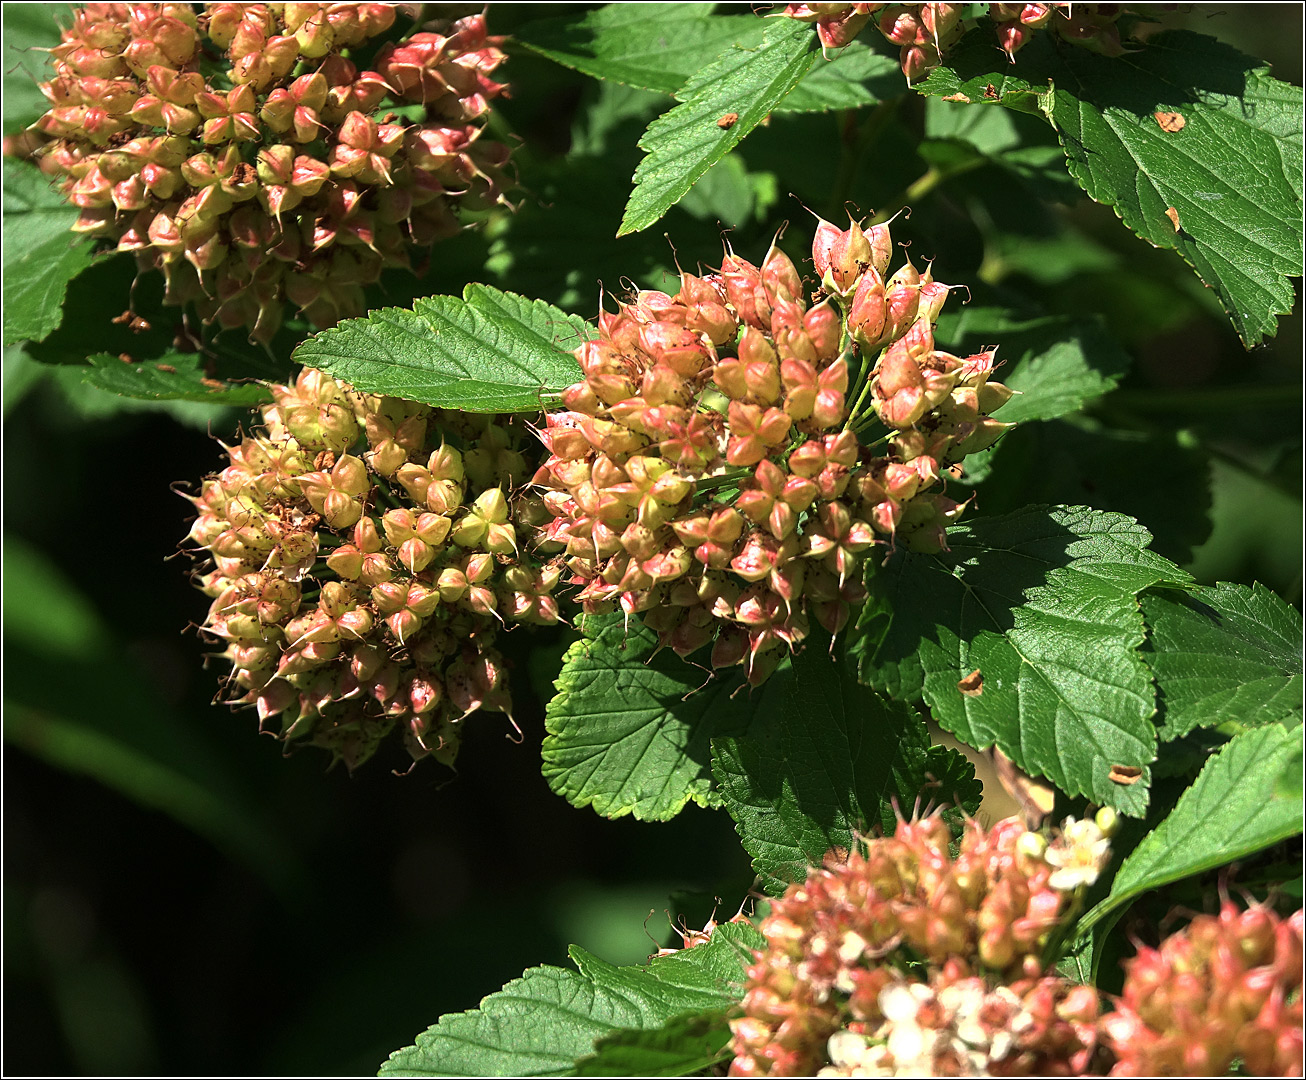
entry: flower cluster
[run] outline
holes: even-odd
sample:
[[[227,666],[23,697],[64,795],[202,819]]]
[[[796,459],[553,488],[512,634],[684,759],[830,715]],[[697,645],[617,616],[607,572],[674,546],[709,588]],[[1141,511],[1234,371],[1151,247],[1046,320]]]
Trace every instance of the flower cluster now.
[[[319,328],[363,312],[363,285],[376,281],[384,267],[411,265],[411,252],[460,229],[454,206],[477,207],[501,200],[499,168],[507,161],[507,147],[478,140],[492,99],[505,89],[488,77],[504,57],[479,14],[459,20],[443,33],[424,31],[381,47],[366,71],[347,58],[392,28],[397,8],[385,3],[209,3],[198,16],[192,4],[94,3],[78,7],[53,54],[55,78],[41,87],[51,107],[14,147],[34,158],[82,211],[73,229],[104,238],[166,276],[166,304],[193,304],[203,320],[229,328],[249,326],[255,339],[267,341],[277,332],[288,300]],[[417,120],[408,124],[391,107]]]
[[[1215,1075],[1226,1073],[1234,1057],[1241,1058],[1248,1075],[1295,1076],[1302,1075],[1303,1031],[1302,977],[1303,911],[1283,920],[1265,905],[1242,910],[1227,900],[1217,915],[1202,915],[1154,949],[1145,947],[1126,965],[1126,981],[1116,1009],[1101,1019],[1104,1040],[1117,1058],[1112,1076]]]
[[[540,501],[521,487],[531,468],[519,446],[525,435],[492,417],[449,414],[398,399],[361,394],[310,368],[293,385],[272,387],[274,403],[263,408],[264,431],[226,448],[230,464],[201,484],[190,539],[212,560],[197,580],[213,602],[202,630],[227,644],[229,703],[256,705],[261,724],[278,717],[280,738],[322,745],[352,768],[371,755],[390,730],[398,726],[414,760],[429,754],[449,764],[457,751],[462,719],[477,708],[510,713],[503,659],[494,647],[496,629],[510,621],[550,625],[559,619],[553,592],[562,571],[522,554],[524,536],[545,517]]]
[[[714,275],[681,274],[679,292],[644,291],[598,319],[598,336],[575,351],[586,379],[565,391],[562,410],[548,414],[542,437],[551,455],[534,478],[554,519],[544,532],[545,544],[562,546],[584,610],[637,613],[682,657],[710,643],[715,668],[743,664],[755,686],[809,633],[811,617],[837,635],[863,596],[861,560],[877,541],[934,551],[944,546],[944,527],[963,507],[935,490],[944,471],[966,454],[992,444],[1007,426],[988,418],[1012,393],[990,379],[993,352],[962,359],[934,349],[933,325],[949,289],[908,264],[885,280],[892,251],[888,225],[842,230],[821,221],[812,253],[826,296],[809,306],[797,267],[773,244],[759,268],[730,252]],[[886,454],[873,457],[861,437],[878,418],[891,431]]]
[[[1099,1010],[1098,994],[1089,986],[1076,985],[1056,975],[1018,979],[1008,985],[969,973],[963,961],[952,959],[928,973],[928,981],[921,982],[892,977],[877,996],[879,1023],[853,1022],[830,1037],[826,1048],[831,1063],[818,1071],[820,1077],[887,1076],[1038,1076],[1083,1075],[1097,1055],[1095,1027]]]
[[[900,66],[910,84],[922,78],[941,63],[944,52],[962,35],[963,3],[884,4],[880,3],[789,3],[783,14],[801,21],[814,23],[823,48],[837,49],[849,44],[872,19],[883,37],[900,48]],[[1011,57],[1030,40],[1035,30],[1045,29],[1061,38],[1112,56],[1121,53],[1120,34],[1115,22],[1124,9],[1117,4],[1049,3],[988,3],[988,10],[1001,48]]]
[[[749,970],[741,1015],[733,1020],[733,1076],[811,1076],[825,1064],[823,1075],[1066,1075],[1084,1072],[1096,1053],[1097,995],[1091,988],[1075,986],[1045,970],[1043,951],[1074,907],[1078,893],[1102,868],[1109,853],[1102,823],[1068,820],[1050,841],[1012,817],[988,829],[968,820],[956,857],[949,854],[951,831],[939,816],[899,822],[895,835],[872,839],[846,859],[833,857],[775,902],[760,927],[769,942]]]

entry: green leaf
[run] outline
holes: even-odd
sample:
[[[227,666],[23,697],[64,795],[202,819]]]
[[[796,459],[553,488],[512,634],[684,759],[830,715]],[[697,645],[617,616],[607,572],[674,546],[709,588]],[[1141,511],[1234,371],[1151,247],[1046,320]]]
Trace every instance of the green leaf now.
[[[59,25],[71,25],[71,5],[60,3],[8,4],[0,8],[0,16],[3,20],[3,92],[3,134],[13,134],[35,122],[51,106],[40,90],[38,85],[53,75],[48,50],[60,43]]]
[[[534,52],[595,78],[662,93],[675,95],[688,80],[713,63],[729,48],[754,49],[762,42],[768,23],[754,15],[713,15],[713,5],[673,3],[614,4],[593,11],[531,22],[520,28],[515,39]],[[828,60],[817,63],[788,97],[777,106],[776,112],[818,112],[861,107],[906,92],[897,61],[856,41]]]
[[[961,103],[930,98],[925,101],[925,136],[920,152],[930,160],[944,150],[931,149],[932,143],[951,145],[954,156],[960,147],[967,147],[1031,186],[1040,200],[1070,203],[1078,200],[1081,190],[1065,169],[1065,155],[1055,135],[1042,116],[1033,116],[1011,109],[973,108]],[[1019,240],[1030,239],[1022,235]]]
[[[1130,358],[1096,320],[1060,316],[1020,319],[1000,308],[967,305],[941,315],[935,337],[959,355],[997,344],[1000,365],[995,378],[1019,393],[997,410],[996,417],[1007,423],[1050,419],[1071,413],[1114,388],[1129,366]]]
[[[6,158],[3,163],[3,230],[4,344],[13,344],[25,340],[40,341],[60,324],[67,283],[93,261],[93,244],[89,238],[69,231],[81,212],[51,187],[49,179],[31,164]]]
[[[366,392],[390,395],[434,406],[476,412],[537,412],[546,400],[582,378],[580,367],[569,352],[593,334],[585,321],[548,305],[480,284],[468,284],[461,298],[441,295],[418,300],[412,310],[391,308],[374,311],[364,318],[348,320],[308,339],[295,350],[293,358],[305,365],[320,368]]]
[[[687,193],[678,205],[679,209],[701,220],[718,221],[727,227],[736,228],[747,223],[755,217],[762,218],[774,203],[776,185],[774,173],[750,174],[740,153],[732,152],[707,173],[692,190]],[[768,198],[758,199],[763,192]]]
[[[201,355],[197,353],[169,353],[158,360],[127,363],[117,357],[102,353],[90,357],[84,381],[100,389],[123,396],[151,400],[186,400],[232,405],[255,405],[272,400],[267,388],[256,383],[233,383],[209,378]]]
[[[668,650],[657,651],[657,634],[637,621],[627,624],[621,615],[585,619],[586,637],[569,647],[556,686],[558,692],[546,708],[546,734],[542,749],[543,773],[551,788],[577,807],[592,806],[597,813],[614,818],[630,814],[640,820],[669,820],[690,801],[709,807],[718,801],[712,791],[710,737],[744,727],[752,709],[738,677],[712,677]]]
[[[1237,735],[1205,767],[1168,815],[1122,863],[1112,883],[1110,895],[1087,913],[1077,928],[1080,933],[1148,891],[1243,858],[1302,831],[1301,800],[1276,793],[1276,781],[1301,747],[1302,731],[1300,724],[1289,727],[1273,724]]]
[[[979,786],[962,756],[931,746],[924,723],[907,705],[886,700],[858,683],[851,662],[837,662],[814,641],[789,666],[780,668],[762,688],[747,735],[713,739],[714,771],[726,806],[768,891],[781,891],[790,882],[798,881],[833,848],[851,849],[858,837],[879,826],[891,831],[897,818],[894,803],[908,813],[919,798],[941,805],[952,805],[955,795],[973,808],[979,803]]]
[[[922,694],[940,725],[977,750],[996,745],[1027,774],[1047,777],[1061,789],[1137,817],[1144,812],[1156,745],[1154,687],[1138,649],[1145,637],[1136,595],[1156,583],[1187,584],[1189,575],[1146,548],[1151,535],[1130,518],[1079,507],[1031,507],[1003,517],[980,519],[948,532],[949,552],[927,555],[899,552],[871,578],[872,596],[858,618],[862,638],[854,642],[863,681],[908,701]],[[1142,777],[1130,786],[1109,779],[1113,764],[1142,768]],[[963,693],[957,684],[978,670],[983,683],[978,693]]]
[[[986,102],[985,87],[994,85],[998,103],[1027,111],[1034,104],[1053,124],[1060,135],[1070,173],[1094,200],[1113,207],[1126,225],[1155,246],[1175,249],[1216,293],[1246,347],[1276,333],[1276,315],[1290,312],[1294,297],[1290,277],[1302,274],[1302,90],[1271,78],[1268,67],[1211,38],[1185,31],[1165,31],[1121,57],[1104,57],[1080,48],[1054,45],[1045,34],[1022,51],[1014,68],[993,48],[985,28],[971,33],[920,88],[929,95],[964,95],[974,102]],[[1184,120],[1181,130],[1165,131],[1155,114],[1176,113]]]
[[[1144,656],[1155,675],[1162,705],[1161,739],[1169,741],[1196,729],[1231,722],[1250,727],[1301,716],[1303,691],[1302,616],[1266,587],[1219,583],[1213,587],[1195,588],[1190,595],[1147,594],[1142,597],[1143,614],[1152,634]]]
[[[731,1032],[725,1010],[681,1014],[655,1029],[618,1030],[597,1040],[594,1054],[577,1062],[576,1074],[582,1076],[681,1076],[694,1074],[730,1059]]]
[[[760,41],[766,24],[752,16],[714,16],[712,4],[671,3],[612,4],[597,10],[528,23],[517,30],[516,39],[531,50],[592,77],[673,95],[692,75],[702,70],[730,46],[753,47]]]
[[[23,346],[3,346],[3,414],[6,418],[41,381],[46,372],[44,368],[30,357]]]
[[[764,946],[764,939],[753,926],[728,922],[716,928],[707,942],[665,957],[656,957],[644,966],[614,967],[573,946],[568,952],[579,971],[548,966],[534,968],[484,1000],[477,1010],[445,1016],[418,1038],[414,1046],[394,1052],[380,1070],[381,1076],[544,1076],[575,1075],[577,1061],[592,1053],[597,1039],[619,1029],[655,1029],[681,1013],[725,1009],[739,1000],[752,949]]]
[[[977,499],[988,515],[1012,512],[1032,503],[1061,504],[1090,504],[1097,509],[1127,514],[1141,522],[1153,535],[1152,549],[1183,565],[1191,558],[1194,547],[1207,539],[1211,531],[1211,479],[1209,458],[1187,433],[1159,426],[1151,431],[1111,429],[1081,414],[1060,420],[1021,425],[1006,435],[992,451],[966,459],[966,474],[981,482]],[[988,476],[978,472],[979,465],[991,467]],[[1147,476],[1147,484],[1139,483],[1140,474]]]
[[[790,19],[769,20],[761,45],[754,49],[732,48],[692,77],[677,94],[682,103],[654,121],[638,144],[649,153],[636,170],[633,190],[617,235],[622,236],[649,227],[690,190],[696,181],[771,113],[811,68],[816,55],[816,38],[805,25]],[[717,122],[730,113],[737,118],[725,128]]]
[[[907,89],[897,60],[860,42],[855,41],[838,51],[830,60],[818,60],[793,91],[778,104],[774,111],[778,113],[804,113],[861,108],[904,94]]]

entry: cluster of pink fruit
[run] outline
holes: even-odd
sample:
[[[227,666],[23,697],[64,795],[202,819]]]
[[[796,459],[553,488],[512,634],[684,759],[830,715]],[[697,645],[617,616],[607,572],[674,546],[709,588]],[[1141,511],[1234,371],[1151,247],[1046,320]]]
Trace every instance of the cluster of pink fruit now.
[[[1113,1010],[1102,1013],[1104,995],[1047,967],[1046,946],[1069,929],[1083,891],[1109,859],[1110,813],[1100,811],[1096,820],[1068,820],[1046,837],[1013,817],[987,828],[968,820],[957,855],[950,854],[951,831],[939,817],[899,822],[894,835],[870,839],[850,857],[833,857],[773,903],[761,926],[768,945],[757,953],[734,1029],[732,1076],[1195,1076],[1224,1074],[1238,1058],[1252,1075],[1301,1076],[1303,913],[1283,919],[1265,904],[1242,910],[1227,900],[1216,916],[1199,916],[1155,949],[1144,947],[1126,966],[1125,984]]]
[[[775,244],[758,267],[730,252],[714,275],[682,274],[676,295],[646,290],[599,319],[599,336],[575,352],[586,378],[563,394],[565,409],[548,414],[543,438],[551,454],[535,477],[554,520],[544,531],[545,543],[562,545],[583,609],[638,615],[683,657],[710,644],[713,667],[744,665],[749,683],[758,684],[809,634],[812,616],[834,636],[863,596],[862,561],[878,543],[936,552],[944,546],[944,528],[964,507],[939,491],[944,474],[965,456],[992,444],[1008,426],[988,417],[1012,392],[992,380],[993,352],[959,358],[936,348],[932,329],[950,288],[907,263],[886,279],[892,248],[888,225],[840,229],[821,220],[812,251],[821,297],[810,305],[798,269]],[[865,436],[871,428],[887,429],[885,452],[873,453]]]
[[[281,325],[288,301],[318,328],[364,312],[363,286],[376,281],[385,267],[410,267],[414,253],[463,227],[454,211],[499,202],[507,147],[480,139],[491,101],[505,89],[488,77],[504,57],[480,13],[382,45],[364,71],[351,59],[392,28],[397,8],[385,3],[208,3],[199,15],[192,4],[93,3],[78,7],[53,54],[55,77],[41,87],[51,107],[34,126],[7,144],[6,151],[32,157],[82,211],[74,227],[135,254],[141,267],[163,270],[167,304],[192,305],[205,323],[250,328],[253,338],[267,342]]]

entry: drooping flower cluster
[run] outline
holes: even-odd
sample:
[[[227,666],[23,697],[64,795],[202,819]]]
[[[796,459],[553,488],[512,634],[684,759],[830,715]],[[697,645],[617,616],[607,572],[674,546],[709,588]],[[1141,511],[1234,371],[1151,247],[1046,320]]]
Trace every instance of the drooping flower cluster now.
[[[884,38],[900,47],[900,65],[909,83],[917,82],[941,63],[943,54],[962,34],[964,4],[947,3],[889,4],[880,3],[789,3],[783,13],[800,21],[814,22],[823,48],[837,49],[848,45],[872,19]],[[1120,33],[1115,23],[1125,9],[1117,4],[1075,3],[988,3],[988,13],[995,26],[998,43],[1011,59],[1031,38],[1036,29],[1045,29],[1061,38],[1112,56],[1121,53]]]
[[[504,57],[480,13],[461,19],[441,33],[424,31],[382,46],[364,71],[350,58],[393,27],[397,7],[383,3],[208,3],[198,16],[193,5],[94,3],[78,7],[53,54],[56,77],[41,87],[51,107],[17,145],[60,183],[69,200],[83,210],[73,229],[105,239],[166,275],[166,304],[193,304],[202,319],[229,328],[248,326],[258,341],[274,336],[289,301],[319,328],[363,312],[363,288],[389,266],[410,267],[413,251],[461,229],[453,208],[489,205],[499,199],[506,146],[479,140],[491,101],[505,89],[488,77]]]
[[[494,647],[496,629],[510,621],[550,625],[559,619],[553,592],[562,572],[526,554],[527,533],[546,516],[538,498],[521,487],[531,468],[519,447],[526,435],[492,417],[445,413],[398,399],[361,394],[310,368],[290,386],[273,387],[274,403],[261,409],[265,430],[227,448],[230,465],[201,484],[190,538],[212,560],[197,581],[213,601],[202,631],[226,643],[229,703],[255,705],[262,725],[275,720],[280,738],[324,746],[353,769],[397,726],[414,760],[430,754],[452,763],[464,718],[477,708],[510,714],[503,659]]]
[[[987,418],[1012,392],[990,380],[993,352],[962,359],[934,349],[933,325],[949,289],[907,264],[885,281],[892,250],[888,226],[842,230],[821,221],[812,254],[827,297],[809,307],[796,266],[774,244],[759,268],[730,252],[715,275],[682,274],[677,295],[647,290],[598,319],[598,336],[575,351],[586,379],[565,391],[563,410],[548,414],[542,436],[551,455],[536,477],[553,520],[544,533],[547,543],[563,546],[584,610],[638,613],[682,657],[710,643],[715,667],[743,664],[755,686],[809,633],[811,616],[835,635],[863,596],[862,560],[877,541],[930,551],[944,547],[944,527],[963,507],[937,491],[943,471],[969,453],[991,445],[1007,426]],[[874,457],[861,438],[878,417],[891,431],[886,453]]]
[[[1302,991],[1303,911],[1284,919],[1262,904],[1243,910],[1226,900],[1217,915],[1201,915],[1156,948],[1143,947],[1126,965],[1126,981],[1116,1009],[1101,1019],[1103,1038],[1117,1058],[1111,1076],[1184,1075],[1200,1076],[1226,1073],[1235,1057],[1241,1059],[1249,1076],[1302,1076],[1303,1059],[1303,1014]]]
[[[741,1014],[733,1020],[733,1075],[767,1076],[832,1075],[1070,1075],[1086,1071],[1096,1051],[1097,994],[1047,972],[1042,951],[1074,906],[1076,893],[1100,872],[1109,854],[1103,828],[1091,821],[1069,821],[1048,840],[1013,817],[986,829],[968,820],[956,858],[949,855],[950,829],[938,815],[899,823],[894,835],[868,840],[847,859],[832,857],[775,901],[760,928],[769,941],[750,968]]]

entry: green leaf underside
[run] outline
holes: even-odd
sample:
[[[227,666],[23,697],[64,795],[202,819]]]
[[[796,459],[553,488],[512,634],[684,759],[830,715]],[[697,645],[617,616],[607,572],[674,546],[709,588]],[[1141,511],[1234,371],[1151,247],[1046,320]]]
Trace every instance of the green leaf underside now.
[[[810,70],[816,57],[816,38],[807,26],[792,19],[769,20],[760,46],[754,49],[731,48],[692,77],[677,94],[682,103],[653,121],[638,144],[649,153],[635,171],[635,185],[617,235],[622,236],[649,227],[689,191],[695,182],[769,115]],[[728,127],[719,126],[718,121],[730,113],[737,117]]]
[[[922,695],[943,727],[977,750],[996,745],[1026,773],[1050,778],[1061,789],[1137,817],[1144,812],[1156,746],[1154,687],[1138,649],[1145,637],[1136,595],[1150,585],[1188,583],[1188,574],[1146,548],[1151,534],[1129,517],[1078,507],[1032,507],[1001,517],[982,519],[949,531],[950,552],[933,555],[901,554],[872,577],[872,596],[859,618],[862,679],[906,701]],[[1144,770],[1138,782],[1124,786],[1109,779],[1112,765],[1134,766]],[[982,675],[979,693],[963,694],[957,684],[977,669]]]
[[[1129,366],[1130,358],[1097,322],[1063,316],[1017,320],[1000,308],[965,306],[940,318],[935,338],[958,355],[997,345],[999,365],[994,378],[1019,392],[995,413],[1004,423],[1053,419],[1079,410],[1085,403],[1112,390]]]
[[[529,23],[520,29],[515,38],[529,49],[592,77],[671,95],[730,48],[754,49],[762,42],[768,23],[754,15],[717,15],[709,4],[646,3],[638,4],[610,4],[598,10]],[[775,112],[817,112],[862,107],[905,90],[897,62],[858,41],[832,55],[830,60],[816,63],[793,91],[776,106]]]
[[[962,94],[973,102],[993,101],[1028,111],[1034,104],[1055,125],[1065,150],[1069,172],[1094,200],[1112,206],[1127,226],[1155,246],[1176,249],[1215,292],[1247,348],[1276,333],[1276,316],[1291,311],[1294,293],[1289,278],[1302,273],[1302,90],[1273,79],[1264,65],[1211,38],[1185,31],[1166,31],[1153,36],[1145,46],[1113,59],[1040,36],[1021,52],[1014,68],[993,48],[985,27],[974,31],[920,87],[925,93],[942,96]],[[1174,112],[1184,119],[1182,130],[1165,132],[1154,114]],[[1179,230],[1166,214],[1177,211]],[[998,96],[985,97],[991,83]]]
[[[383,308],[310,337],[295,350],[294,359],[348,381],[363,392],[395,396],[437,407],[479,412],[537,412],[547,400],[582,378],[582,372],[570,351],[593,334],[582,318],[567,314],[542,301],[534,301],[481,284],[469,284],[461,297],[437,296],[417,300],[412,309]]]
[[[1302,746],[1302,726],[1272,724],[1236,735],[1204,768],[1168,815],[1123,862],[1112,883],[1110,895],[1087,913],[1080,925],[1081,932],[1145,892],[1253,854],[1302,831],[1301,799],[1277,794],[1276,782]]]
[[[83,380],[103,390],[123,396],[151,400],[196,400],[220,404],[255,405],[272,400],[267,388],[256,383],[233,383],[211,380],[218,385],[207,385],[203,380],[208,377],[200,354],[168,354],[156,360],[128,363],[105,352],[88,357],[89,365]]]
[[[910,813],[918,798],[949,807],[956,797],[975,808],[980,792],[969,766],[960,756],[931,746],[925,725],[905,704],[888,701],[857,682],[853,663],[844,659],[837,663],[820,644],[812,642],[788,666],[777,671],[763,687],[747,735],[713,740],[714,770],[726,807],[769,892],[778,892],[791,882],[798,881],[833,848],[852,849],[857,837],[879,828],[892,831],[896,822],[894,801],[904,813]]]
[[[1153,671],[1161,697],[1160,737],[1166,741],[1180,737],[1197,728],[1233,722],[1250,727],[1301,716],[1303,692],[1302,619],[1300,614],[1266,587],[1219,583],[1213,587],[1197,588],[1188,596],[1152,594],[1142,596],[1143,613],[1151,633],[1146,659]]]
[[[649,1030],[618,1030],[597,1040],[594,1054],[577,1062],[577,1076],[681,1076],[694,1074],[730,1057],[729,1046],[731,1034],[724,1009],[707,1012],[693,1012],[674,1017],[660,1027]]]
[[[727,922],[716,928],[708,942],[649,962],[643,966],[615,967],[574,946],[568,952],[579,971],[549,966],[535,967],[482,1001],[477,1010],[445,1016],[416,1039],[416,1045],[394,1052],[380,1070],[381,1076],[574,1076],[576,1061],[593,1053],[595,1040],[619,1029],[655,1029],[682,1013],[727,1009],[739,999],[752,949],[764,946],[764,939],[753,926]]]
[[[657,634],[635,619],[628,624],[620,614],[585,619],[586,638],[571,645],[556,684],[558,692],[546,708],[546,734],[542,749],[542,770],[552,789],[577,807],[592,806],[597,813],[614,818],[630,814],[639,820],[668,820],[692,801],[707,807],[716,803],[711,777],[709,738],[744,727],[753,708],[738,677],[712,676],[666,649],[657,652]]]
[[[3,268],[4,308],[3,343],[12,344],[25,340],[40,341],[56,329],[64,316],[62,309],[68,282],[88,266],[93,259],[93,244],[89,238],[69,231],[81,212],[51,187],[49,179],[31,164],[6,158],[3,164],[4,223]]]

